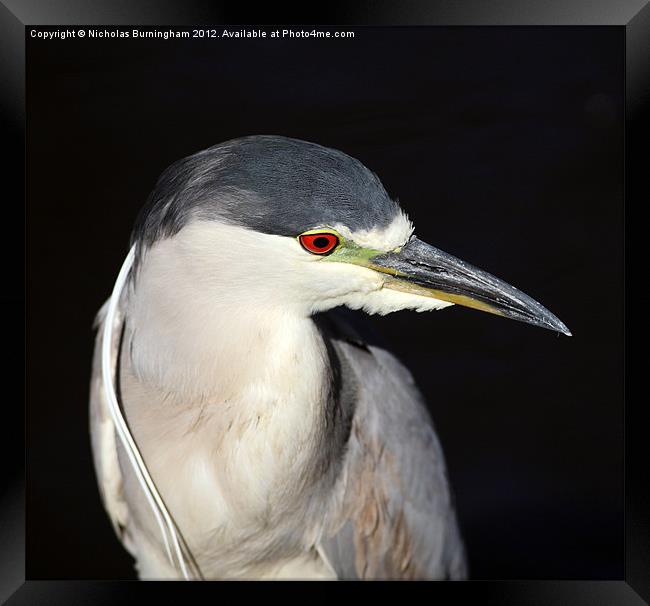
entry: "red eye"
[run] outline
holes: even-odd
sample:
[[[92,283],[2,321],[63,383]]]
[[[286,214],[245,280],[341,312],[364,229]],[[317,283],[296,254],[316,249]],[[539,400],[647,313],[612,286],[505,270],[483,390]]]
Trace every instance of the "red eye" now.
[[[299,238],[301,245],[308,251],[314,254],[323,255],[329,254],[339,244],[339,239],[334,234],[328,233],[316,233],[312,234],[302,235]]]

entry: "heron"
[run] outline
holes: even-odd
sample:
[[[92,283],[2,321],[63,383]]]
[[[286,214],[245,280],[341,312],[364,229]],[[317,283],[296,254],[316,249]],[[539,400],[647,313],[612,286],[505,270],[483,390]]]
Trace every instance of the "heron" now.
[[[566,326],[539,303],[503,281],[416,238],[412,222],[371,170],[345,153],[313,143],[281,136],[259,135],[230,140],[181,159],[163,171],[135,222],[130,250],[111,297],[99,311],[90,398],[90,429],[95,469],[102,501],[119,539],[133,558],[140,579],[465,579],[469,572],[442,447],[425,401],[409,371],[385,348],[374,343],[351,310],[383,315],[401,310],[435,311],[456,304],[570,335]]]

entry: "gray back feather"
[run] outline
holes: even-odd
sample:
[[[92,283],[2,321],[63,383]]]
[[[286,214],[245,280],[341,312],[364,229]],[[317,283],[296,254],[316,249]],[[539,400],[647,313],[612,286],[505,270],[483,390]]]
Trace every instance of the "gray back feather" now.
[[[462,579],[467,575],[465,552],[456,518],[442,450],[426,407],[410,373],[387,351],[372,345],[364,345],[362,336],[349,326],[342,325],[338,319],[339,333],[332,339],[342,363],[342,383],[355,384],[354,395],[352,426],[339,480],[334,492],[328,520],[329,530],[319,546],[340,578],[419,579]]]

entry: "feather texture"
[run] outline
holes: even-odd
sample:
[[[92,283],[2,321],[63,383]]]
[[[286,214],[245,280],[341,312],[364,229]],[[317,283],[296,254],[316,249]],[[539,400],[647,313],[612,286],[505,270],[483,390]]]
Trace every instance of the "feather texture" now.
[[[421,397],[408,371],[388,352],[367,342],[335,313],[321,315],[316,321],[336,373],[337,397],[327,409],[326,423],[337,428],[342,448],[326,451],[333,464],[321,463],[320,481],[301,492],[289,489],[292,503],[277,501],[278,511],[268,511],[266,521],[251,523],[245,502],[241,511],[223,504],[229,496],[218,491],[236,492],[236,486],[215,485],[212,480],[220,465],[197,472],[202,434],[197,428],[211,413],[192,405],[176,412],[175,423],[191,440],[174,445],[173,434],[158,435],[160,446],[172,457],[155,465],[156,453],[143,447],[145,459],[152,462],[154,479],[160,480],[162,493],[189,539],[190,547],[207,578],[391,578],[457,579],[466,577],[466,564],[440,445]],[[168,564],[153,519],[126,463],[101,394],[100,375],[95,362],[91,394],[91,430],[96,469],[103,501],[120,540],[135,558],[141,578],[178,578],[179,573]],[[127,364],[122,367],[121,382],[128,398],[150,400],[153,416],[159,416],[164,395],[134,384]],[[193,480],[181,483],[178,476],[163,477],[170,461],[183,458],[195,470]],[[182,448],[197,447],[197,461]],[[182,495],[172,495],[174,483]],[[241,437],[246,437],[246,429],[240,424]],[[242,526],[237,533],[226,528]],[[220,441],[216,431],[211,438]],[[235,476],[244,469],[233,469]],[[208,485],[216,492],[205,492]],[[260,514],[252,512],[253,521]]]
[[[340,579],[464,579],[467,574],[464,548],[456,518],[442,450],[426,407],[410,373],[397,359],[384,349],[371,345],[360,347],[364,340],[339,321],[334,343],[343,363],[344,381],[357,384],[352,428],[342,469],[328,516],[329,527],[320,547]]]

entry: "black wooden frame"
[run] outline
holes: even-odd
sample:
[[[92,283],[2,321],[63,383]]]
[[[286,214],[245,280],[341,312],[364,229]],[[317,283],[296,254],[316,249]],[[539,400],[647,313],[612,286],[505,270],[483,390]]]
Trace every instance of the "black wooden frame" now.
[[[212,599],[223,599],[212,584],[25,580],[25,507],[24,433],[18,430],[25,422],[19,396],[7,397],[7,386],[15,385],[19,395],[28,382],[20,371],[24,356],[15,354],[24,351],[23,325],[15,318],[25,317],[23,265],[15,260],[23,249],[22,231],[16,227],[24,220],[21,199],[25,200],[25,27],[28,25],[301,24],[316,22],[342,25],[616,25],[626,29],[626,250],[629,242],[630,217],[635,218],[634,198],[647,202],[647,181],[643,178],[650,164],[646,150],[649,138],[648,99],[650,97],[650,5],[644,0],[608,1],[564,0],[564,1],[502,0],[498,2],[463,1],[441,2],[409,1],[394,4],[386,1],[358,4],[328,3],[318,19],[298,9],[283,15],[280,12],[243,16],[215,2],[160,0],[157,2],[78,1],[22,2],[21,0],[0,0],[0,110],[4,132],[0,140],[9,152],[4,164],[3,185],[14,197],[5,194],[2,205],[4,259],[6,259],[0,299],[6,352],[12,352],[3,361],[4,397],[3,442],[4,482],[0,493],[0,598],[11,604],[107,604],[126,599],[202,599],[199,596],[212,595]],[[650,599],[650,502],[645,461],[650,459],[644,426],[640,421],[645,398],[633,398],[627,388],[625,401],[625,579],[611,581],[477,581],[464,583],[414,584],[399,592],[423,589],[436,601],[476,599],[480,604],[643,604]],[[633,340],[643,345],[644,321],[634,323],[635,332],[626,339],[626,348]],[[350,585],[330,584],[328,591],[351,592],[377,589],[377,584],[351,590]],[[229,585],[229,588],[244,592],[252,588],[249,584]],[[626,328],[632,326],[635,317],[626,312]],[[272,587],[295,588],[280,582]],[[626,300],[632,300],[628,293],[626,271]],[[633,258],[626,253],[626,266]],[[626,388],[631,384],[626,371]],[[390,589],[382,583],[382,592]]]

